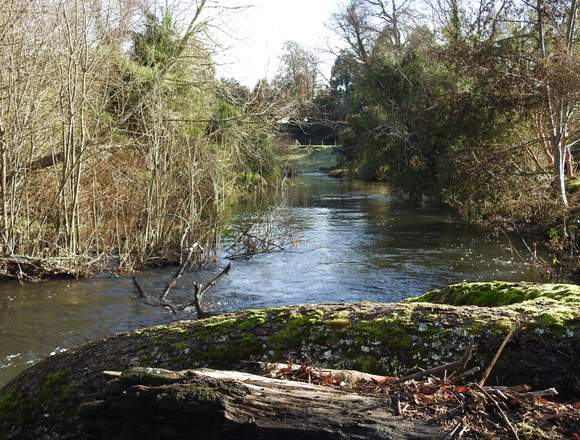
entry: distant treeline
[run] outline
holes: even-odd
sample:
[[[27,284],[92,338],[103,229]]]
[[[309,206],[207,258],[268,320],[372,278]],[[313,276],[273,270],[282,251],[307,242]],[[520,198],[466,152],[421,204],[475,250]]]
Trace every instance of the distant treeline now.
[[[331,130],[344,147],[343,164],[353,177],[385,181],[412,195],[425,195],[451,206],[465,219],[501,228],[540,228],[548,243],[552,261],[556,266],[566,260],[578,266],[577,247],[580,200],[574,154],[580,146],[579,102],[580,92],[580,51],[577,0],[479,0],[475,1],[451,0],[350,0],[342,5],[333,18],[332,25],[347,47],[337,55],[329,83],[308,96],[308,68],[286,70],[293,73],[295,88],[303,95],[302,115],[295,120],[294,131],[332,139]],[[289,64],[317,67],[317,59],[307,49],[287,51],[296,62]]]

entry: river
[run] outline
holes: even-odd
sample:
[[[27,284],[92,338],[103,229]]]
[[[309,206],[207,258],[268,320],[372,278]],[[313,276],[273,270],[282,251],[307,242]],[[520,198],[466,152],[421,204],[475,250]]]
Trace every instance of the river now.
[[[410,206],[397,200],[384,185],[342,181],[313,173],[296,177],[288,194],[284,215],[289,217],[296,242],[283,252],[259,255],[249,261],[235,261],[231,274],[204,298],[210,311],[225,311],[302,303],[328,303],[370,301],[393,302],[454,282],[465,280],[538,280],[539,276],[534,267],[513,254],[506,240],[489,237],[479,229],[458,224],[448,215],[435,208]],[[94,278],[80,281],[53,281],[32,285],[20,285],[14,282],[0,283],[0,387],[29,365],[52,353],[126,330],[195,317],[194,312],[183,312],[176,318],[163,310],[145,305],[136,299],[130,278],[100,275]],[[222,260],[217,265],[198,272],[185,274],[171,296],[176,302],[188,301],[193,278],[207,283],[226,263]],[[173,273],[173,269],[156,269],[140,274],[143,286],[151,292],[159,292]],[[251,214],[251,206],[234,216],[234,222]]]

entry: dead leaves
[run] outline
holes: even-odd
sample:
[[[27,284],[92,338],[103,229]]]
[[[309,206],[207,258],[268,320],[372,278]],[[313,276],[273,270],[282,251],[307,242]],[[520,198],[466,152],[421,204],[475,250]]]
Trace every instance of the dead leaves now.
[[[553,439],[567,439],[580,440],[580,402],[569,404],[552,401],[552,389],[536,393],[541,395],[537,396],[530,392],[530,386],[480,387],[476,384],[455,385],[434,377],[430,377],[424,380],[409,380],[401,384],[397,378],[384,376],[372,376],[361,373],[317,369],[312,364],[304,365],[294,365],[290,363],[275,370],[273,377],[282,379],[301,381],[365,395],[384,396],[386,404],[393,408],[393,412],[404,417],[439,424],[447,433],[447,438],[517,438],[518,425],[549,431]],[[345,380],[345,378],[359,378],[356,380]]]

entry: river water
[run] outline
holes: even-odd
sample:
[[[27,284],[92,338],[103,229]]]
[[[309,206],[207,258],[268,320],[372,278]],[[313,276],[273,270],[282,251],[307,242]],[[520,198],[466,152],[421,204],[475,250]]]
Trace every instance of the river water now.
[[[512,253],[506,239],[489,238],[482,230],[457,224],[446,214],[434,208],[410,206],[392,197],[385,185],[335,180],[320,174],[307,174],[295,178],[283,210],[296,241],[283,252],[259,255],[249,261],[235,261],[231,274],[203,299],[211,311],[224,311],[303,303],[327,303],[367,301],[392,302],[458,281],[467,280],[539,280],[535,268]],[[193,311],[181,312],[177,318],[161,309],[148,306],[137,301],[130,278],[102,275],[83,281],[51,281],[34,285],[21,285],[11,282],[0,283],[0,387],[29,365],[53,353],[125,330],[196,317]],[[177,303],[190,299],[192,279],[208,282],[227,263],[222,260],[216,265],[195,273],[186,273],[170,297]],[[139,275],[144,286],[149,292],[159,292],[171,276],[173,269],[155,269]],[[247,206],[232,219],[239,222],[252,213],[252,208]]]

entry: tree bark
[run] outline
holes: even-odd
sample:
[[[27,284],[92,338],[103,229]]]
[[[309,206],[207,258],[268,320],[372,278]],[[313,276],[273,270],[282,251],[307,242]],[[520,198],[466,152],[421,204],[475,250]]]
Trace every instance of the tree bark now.
[[[219,440],[266,439],[293,440],[297,438],[318,439],[426,439],[443,438],[442,432],[438,427],[411,423],[393,415],[390,409],[390,397],[370,397],[305,383],[272,379],[245,373],[211,370],[173,372],[165,370],[135,369],[124,373],[106,386],[104,392],[81,406],[81,424],[86,427],[87,438],[129,440],[137,438],[147,440],[209,438]]]

